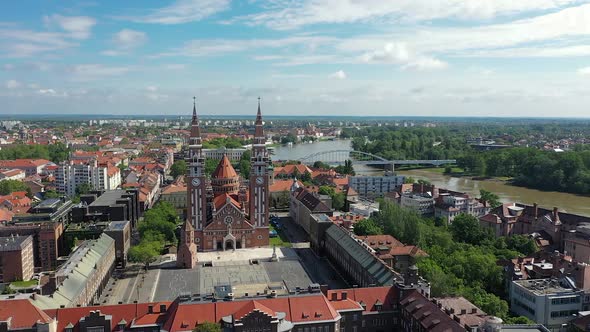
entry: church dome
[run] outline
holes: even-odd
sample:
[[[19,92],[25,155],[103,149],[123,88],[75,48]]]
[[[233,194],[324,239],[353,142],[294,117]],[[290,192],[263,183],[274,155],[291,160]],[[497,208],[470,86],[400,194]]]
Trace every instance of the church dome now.
[[[212,178],[221,179],[226,179],[230,178],[239,177],[238,176],[230,161],[228,157],[224,154],[223,158],[221,160],[214,171],[211,176]]]
[[[215,196],[222,194],[229,194],[238,193],[240,185],[240,180],[228,157],[225,154],[214,171],[211,176],[211,183],[214,195]]]

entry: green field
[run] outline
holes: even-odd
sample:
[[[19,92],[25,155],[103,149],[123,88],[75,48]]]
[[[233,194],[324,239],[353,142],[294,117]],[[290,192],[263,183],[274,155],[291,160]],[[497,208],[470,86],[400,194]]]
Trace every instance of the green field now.
[[[11,287],[14,288],[29,288],[38,285],[38,281],[36,280],[30,280],[28,281],[15,281],[10,284]]]

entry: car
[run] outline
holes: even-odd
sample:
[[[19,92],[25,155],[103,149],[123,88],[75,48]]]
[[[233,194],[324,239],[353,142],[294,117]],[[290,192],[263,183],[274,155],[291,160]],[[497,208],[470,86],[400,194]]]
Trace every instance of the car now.
[[[269,237],[273,238],[278,236],[278,233],[276,231],[272,230],[270,230],[269,233]]]

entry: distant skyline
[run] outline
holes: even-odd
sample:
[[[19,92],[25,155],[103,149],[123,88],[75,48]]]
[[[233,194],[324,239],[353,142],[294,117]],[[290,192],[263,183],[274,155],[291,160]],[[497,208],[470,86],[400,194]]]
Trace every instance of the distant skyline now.
[[[258,96],[262,97],[263,113],[267,115],[310,115],[552,117],[590,117],[590,0],[255,0],[75,1],[24,0],[4,2],[0,14],[0,114],[104,114],[165,115],[191,114],[193,96],[197,97],[199,113],[206,115],[254,115]]]

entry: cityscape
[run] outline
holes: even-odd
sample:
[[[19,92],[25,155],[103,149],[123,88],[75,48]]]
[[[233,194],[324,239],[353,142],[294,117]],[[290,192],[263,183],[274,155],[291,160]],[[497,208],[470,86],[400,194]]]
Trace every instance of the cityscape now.
[[[201,332],[462,332],[590,332],[590,127],[584,83],[590,72],[580,59],[585,53],[590,5],[583,1],[468,2],[419,0],[405,4],[383,1],[295,1],[167,0],[160,3],[112,2],[9,3],[0,18],[0,102],[0,331],[57,332],[188,331]]]

